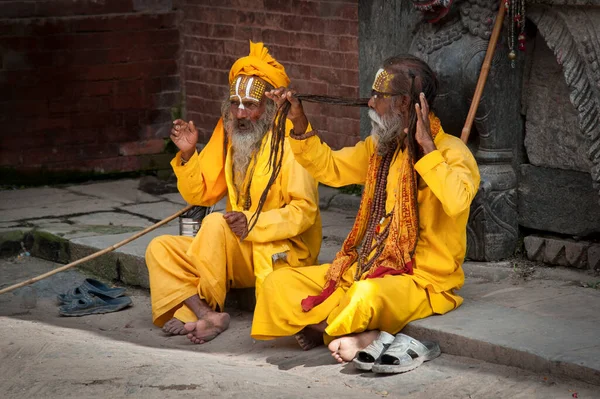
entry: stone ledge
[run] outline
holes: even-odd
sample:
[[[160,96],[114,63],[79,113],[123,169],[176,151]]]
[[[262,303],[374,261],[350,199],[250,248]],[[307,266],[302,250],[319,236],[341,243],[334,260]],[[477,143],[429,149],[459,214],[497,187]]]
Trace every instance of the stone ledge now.
[[[537,261],[552,265],[563,266],[581,269],[591,269],[600,271],[600,244],[584,241],[579,241],[557,238],[545,237],[532,235],[524,238],[524,244],[528,259],[533,261]]]
[[[583,356],[579,353],[582,349],[581,345],[591,348],[597,345],[596,339],[581,343],[582,337],[574,342],[566,339],[573,330],[579,328],[586,329],[595,327],[593,322],[572,322],[568,325],[559,326],[552,317],[542,317],[512,309],[508,309],[493,305],[474,301],[470,301],[443,317],[434,316],[409,323],[402,332],[409,335],[438,342],[443,353],[460,356],[464,356],[492,363],[515,367],[532,371],[537,373],[562,375],[597,385],[600,381],[600,363],[591,352],[588,356]]]

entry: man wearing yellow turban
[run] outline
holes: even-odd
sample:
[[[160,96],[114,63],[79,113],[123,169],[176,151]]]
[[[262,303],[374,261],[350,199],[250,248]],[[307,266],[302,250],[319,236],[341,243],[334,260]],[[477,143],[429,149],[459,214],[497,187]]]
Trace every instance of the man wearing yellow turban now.
[[[271,130],[277,110],[275,103],[263,94],[275,87],[288,86],[289,79],[283,66],[274,59],[263,44],[250,42],[250,54],[234,62],[229,74],[229,92],[222,105],[222,115],[208,143],[200,153],[196,152],[198,134],[193,121],[174,120],[171,138],[180,150],[171,163],[178,180],[178,189],[185,200],[193,205],[210,206],[227,196],[226,214],[212,213],[205,217],[196,237],[161,236],[154,239],[147,248],[146,257],[150,280],[153,322],[167,333],[174,335],[186,335],[194,343],[208,342],[229,327],[230,316],[223,311],[226,294],[231,288],[256,287],[256,296],[260,298],[262,282],[271,271],[285,266],[296,267],[314,264],[321,246],[321,222],[318,204],[317,182],[296,162],[287,137],[274,137]],[[292,124],[286,120],[286,130],[289,134]]]

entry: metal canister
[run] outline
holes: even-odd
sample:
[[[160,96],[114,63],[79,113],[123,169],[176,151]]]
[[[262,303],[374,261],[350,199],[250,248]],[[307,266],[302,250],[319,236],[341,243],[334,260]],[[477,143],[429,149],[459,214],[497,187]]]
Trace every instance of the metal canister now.
[[[195,206],[179,217],[179,231],[181,236],[195,237],[201,226],[204,217],[212,212],[215,206],[208,207],[200,206]]]

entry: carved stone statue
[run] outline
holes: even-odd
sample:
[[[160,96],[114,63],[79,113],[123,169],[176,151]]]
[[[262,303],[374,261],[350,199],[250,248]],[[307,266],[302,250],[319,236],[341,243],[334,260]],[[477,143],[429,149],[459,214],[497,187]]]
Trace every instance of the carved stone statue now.
[[[589,170],[569,166],[569,169],[577,169],[590,172],[594,188],[600,192],[600,2],[594,2],[587,0],[570,0],[571,6],[563,6],[564,2],[553,0],[531,0],[532,6],[528,17],[534,22],[549,48],[553,51],[557,61],[562,68],[565,81],[570,91],[570,101],[575,108],[578,116],[580,133],[585,137],[583,142],[590,166]],[[549,165],[556,167],[562,165]]]
[[[508,56],[508,49],[503,35],[496,50],[487,82],[477,113],[469,143],[479,164],[482,180],[479,192],[472,205],[468,231],[468,259],[491,261],[509,257],[514,254],[518,241],[518,223],[516,193],[517,181],[515,169],[520,162],[519,144],[523,135],[523,121],[520,112],[520,99],[523,65],[521,56],[512,68]],[[438,74],[441,86],[433,109],[443,122],[446,132],[459,136],[466,119],[494,24],[499,4],[498,0],[464,0],[460,1],[438,0],[433,3],[413,0],[413,4],[422,14],[426,23],[419,24],[409,52],[424,59]]]

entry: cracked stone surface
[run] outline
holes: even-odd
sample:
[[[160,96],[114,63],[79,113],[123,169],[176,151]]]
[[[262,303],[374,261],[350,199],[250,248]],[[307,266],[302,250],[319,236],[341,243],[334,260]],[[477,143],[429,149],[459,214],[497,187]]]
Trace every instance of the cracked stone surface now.
[[[184,205],[187,203],[179,193],[171,193],[169,194],[164,194],[160,195],[160,197],[166,199],[167,201],[179,204]]]
[[[179,205],[168,202],[161,202],[158,208],[154,203],[150,203],[131,205],[120,206],[119,209],[136,214],[145,216],[154,220],[161,220],[168,217],[172,215],[183,208],[184,206]]]
[[[153,202],[160,201],[159,197],[146,193],[138,189],[139,184],[137,179],[125,179],[110,182],[74,185],[65,187],[66,190],[94,197],[102,198],[127,204],[145,202]]]
[[[97,225],[124,226],[143,227],[147,227],[153,224],[150,220],[134,215],[126,213],[108,212],[104,212],[100,213],[96,213],[74,217],[70,217],[69,220],[75,224],[82,225]]]
[[[0,221],[14,221],[24,219],[28,220],[58,216],[63,216],[105,211],[111,211],[122,205],[120,202],[102,199],[88,198],[90,199],[80,199],[66,202],[58,199],[57,202],[46,203],[46,205],[35,207],[23,207],[19,209],[0,210]]]
[[[29,210],[38,207],[46,206],[49,204],[64,204],[89,199],[88,197],[62,189],[56,188],[32,188],[20,190],[4,190],[0,196],[0,211],[11,210],[17,210],[22,209],[21,214],[29,216]],[[2,221],[2,214],[0,214],[0,221]]]

